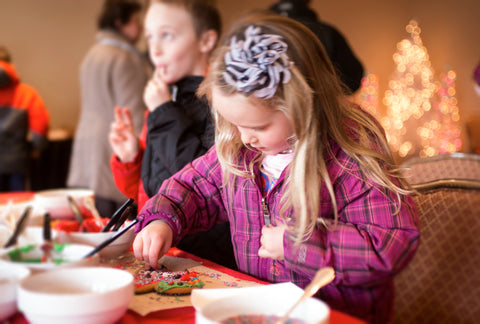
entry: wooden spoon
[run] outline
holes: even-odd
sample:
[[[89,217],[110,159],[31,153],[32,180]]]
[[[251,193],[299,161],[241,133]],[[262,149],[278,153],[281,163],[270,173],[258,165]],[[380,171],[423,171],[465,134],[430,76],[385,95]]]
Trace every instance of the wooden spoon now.
[[[288,318],[292,311],[302,302],[306,299],[312,296],[322,287],[330,283],[335,277],[335,273],[333,267],[325,267],[318,270],[311,283],[304,289],[304,293],[301,297],[277,322],[277,324],[281,324],[285,322]]]

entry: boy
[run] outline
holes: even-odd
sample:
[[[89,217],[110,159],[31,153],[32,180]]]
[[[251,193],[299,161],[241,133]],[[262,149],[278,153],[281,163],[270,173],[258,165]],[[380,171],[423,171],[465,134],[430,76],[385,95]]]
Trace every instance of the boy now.
[[[111,164],[116,184],[125,195],[136,198],[140,209],[148,198],[156,194],[164,180],[168,178],[194,159],[203,154],[212,146],[214,139],[214,130],[208,106],[205,102],[196,97],[195,92],[207,72],[209,57],[217,42],[221,27],[220,17],[213,1],[203,0],[154,0],[147,12],[145,20],[145,33],[149,48],[150,57],[155,69],[154,75],[145,88],[144,100],[149,110],[140,141],[138,141],[133,129],[128,109],[116,109],[116,119],[111,128],[110,142],[114,151]],[[228,224],[221,224],[210,233],[187,237],[178,245],[181,249],[230,267],[235,268],[229,233]],[[215,242],[215,246],[211,246],[206,242]]]

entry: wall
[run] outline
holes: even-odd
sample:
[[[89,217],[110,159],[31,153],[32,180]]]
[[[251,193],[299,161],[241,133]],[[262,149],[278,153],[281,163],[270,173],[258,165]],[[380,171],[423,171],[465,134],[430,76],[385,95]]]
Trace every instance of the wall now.
[[[360,1],[344,0],[328,1],[312,0],[312,7],[322,19],[338,27],[346,37],[364,64],[366,71],[377,74],[380,79],[380,97],[388,87],[387,83],[395,68],[392,58],[397,42],[410,35],[404,30],[410,19],[415,18],[422,29],[421,37],[428,50],[436,76],[448,66],[457,71],[456,90],[462,119],[475,114],[480,116],[480,99],[473,90],[472,72],[480,57],[480,1],[476,0],[415,0],[401,1],[369,0]],[[0,20],[5,27],[0,30],[0,41],[11,49],[15,63],[24,81],[34,85],[44,98],[52,116],[52,127],[75,128],[79,113],[78,68],[83,56],[94,40],[96,17],[101,5],[100,0],[0,0]],[[226,25],[246,10],[256,8],[267,8],[274,0],[217,0]]]

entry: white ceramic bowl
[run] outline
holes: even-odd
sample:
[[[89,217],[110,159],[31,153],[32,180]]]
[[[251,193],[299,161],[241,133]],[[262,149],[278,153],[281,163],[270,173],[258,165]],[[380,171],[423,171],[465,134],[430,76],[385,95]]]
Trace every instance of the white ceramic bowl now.
[[[197,290],[192,291],[192,302],[197,310],[196,315],[196,324],[207,324],[220,323],[229,318],[241,315],[283,316],[288,309],[301,297],[303,290],[291,283],[285,283],[283,284],[276,284],[258,287],[239,288],[231,289],[211,289],[213,294],[209,293],[208,289]],[[320,300],[315,298],[309,298],[303,302],[292,312],[290,317],[301,320],[303,323],[328,324],[330,312],[328,306]],[[214,294],[221,297],[215,299]]]
[[[20,280],[30,275],[30,270],[26,267],[10,264],[4,263],[0,265],[0,322],[2,322],[17,312],[17,287]]]
[[[132,226],[128,231],[124,233],[114,241],[101,250],[100,249],[99,256],[106,258],[111,258],[119,256],[127,252],[131,247],[135,237],[134,229]],[[68,233],[64,233],[60,236],[68,242],[93,246],[97,246],[118,232],[99,232],[95,233],[89,232],[72,232]]]
[[[36,209],[41,210],[43,209],[48,211],[52,219],[75,219],[74,215],[70,207],[67,196],[71,196],[80,209],[86,208],[85,199],[94,199],[94,191],[87,189],[52,189],[50,190],[45,190],[36,192],[34,198],[34,202]]]
[[[30,324],[54,324],[58,323],[81,324],[91,324],[114,323],[120,319],[126,312],[129,304],[134,296],[134,284],[133,277],[129,272],[118,269],[103,267],[81,267],[75,268],[62,269],[35,274],[24,279],[20,282],[18,290],[18,305]]]
[[[62,268],[82,266],[91,266],[99,264],[99,259],[98,255],[85,259],[84,258],[93,248],[92,246],[80,244],[69,244],[62,244],[63,248],[58,251],[52,251],[54,259],[63,261],[60,263],[53,263],[40,262],[43,255],[42,249],[40,248],[41,244],[34,244],[19,246],[1,250],[0,253],[0,264],[5,263],[24,266],[30,269],[32,273]]]

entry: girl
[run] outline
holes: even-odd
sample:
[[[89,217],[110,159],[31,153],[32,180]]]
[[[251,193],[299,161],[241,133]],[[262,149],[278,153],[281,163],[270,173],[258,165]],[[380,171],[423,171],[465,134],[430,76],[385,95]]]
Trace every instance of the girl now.
[[[302,25],[288,18],[265,13],[254,13],[235,24],[214,54],[209,74],[200,87],[199,94],[209,98],[216,121],[216,145],[206,153],[164,183],[158,194],[148,201],[139,216],[140,221],[134,245],[135,256],[155,267],[158,259],[185,234],[199,228],[206,229],[221,221],[229,220],[237,265],[241,271],[270,282],[292,282],[302,287],[306,286],[320,267],[333,266],[337,278],[317,295],[332,307],[372,322],[385,322],[389,319],[393,297],[393,275],[407,264],[417,247],[419,234],[416,213],[404,182],[398,175],[382,129],[371,116],[346,102],[333,67],[316,37]]]

